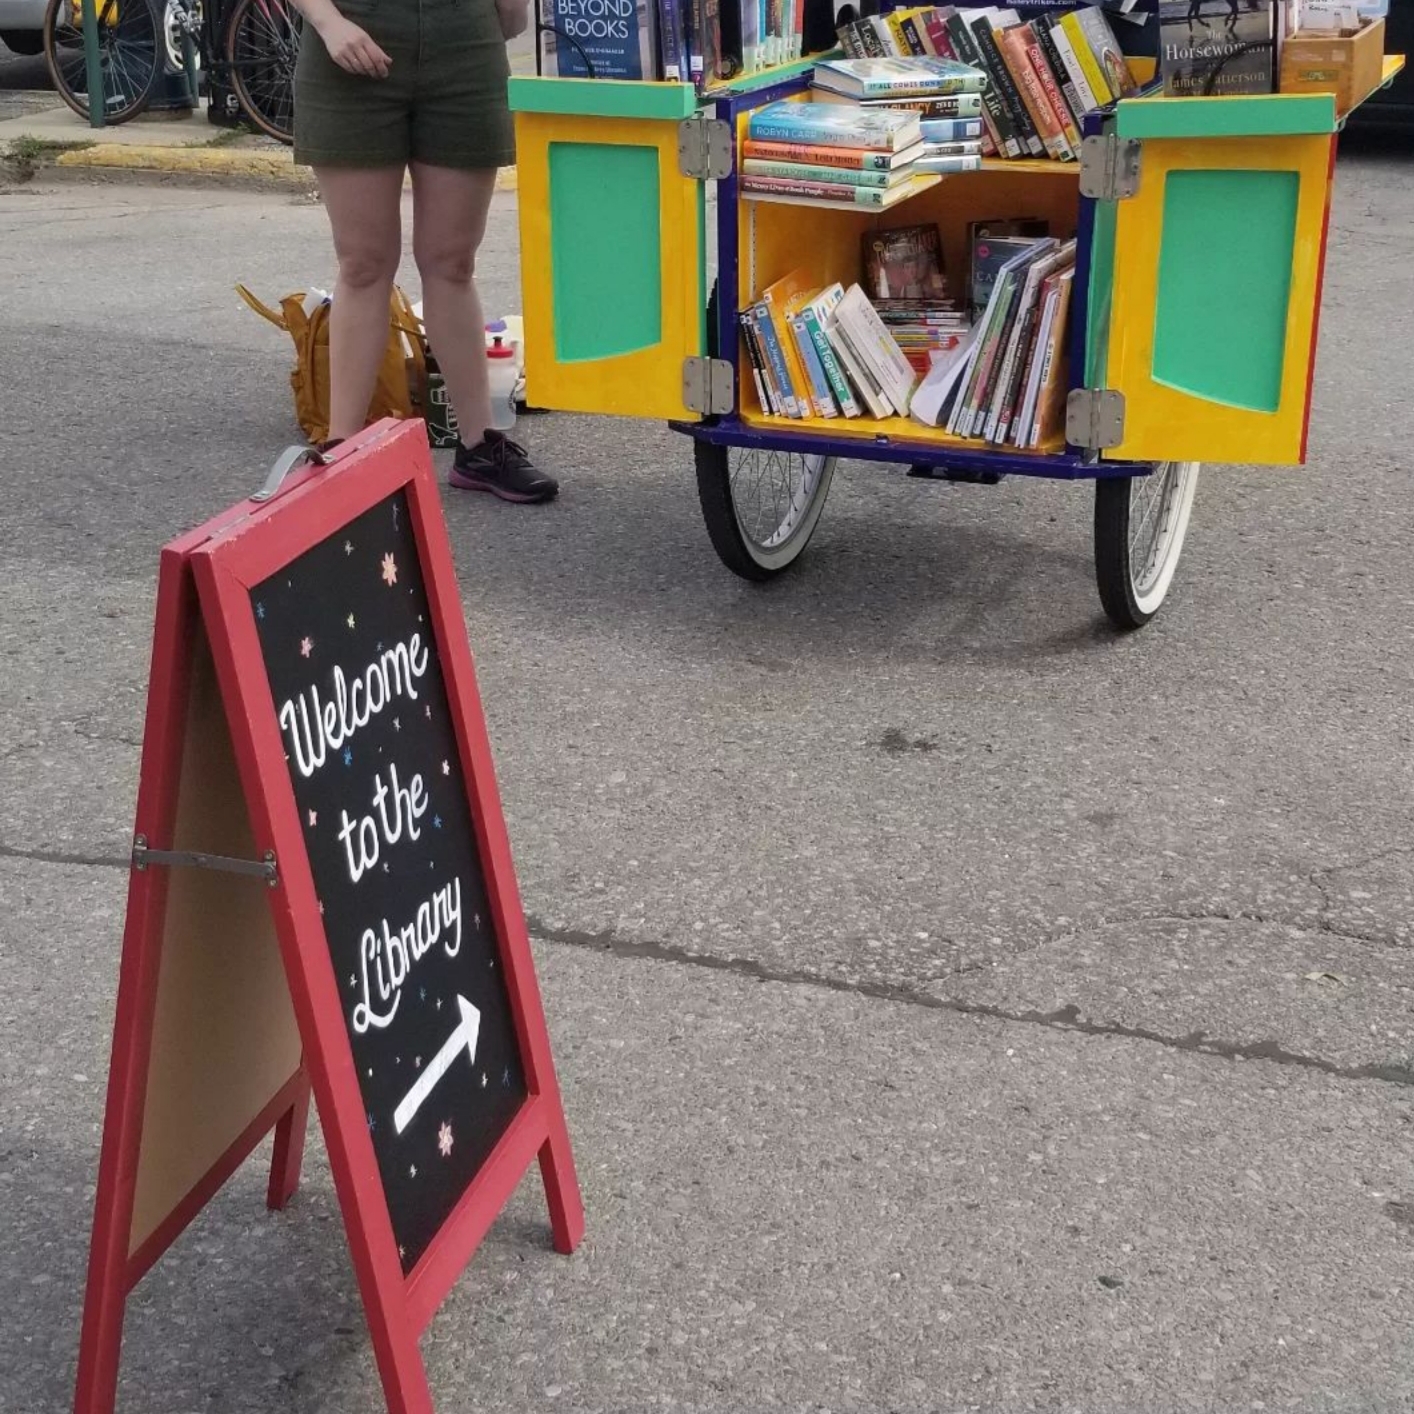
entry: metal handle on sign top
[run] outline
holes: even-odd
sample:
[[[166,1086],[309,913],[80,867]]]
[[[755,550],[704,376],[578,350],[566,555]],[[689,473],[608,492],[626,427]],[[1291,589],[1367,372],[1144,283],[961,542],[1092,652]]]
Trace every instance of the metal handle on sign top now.
[[[321,465],[327,464],[329,459],[315,448],[308,446],[293,446],[286,449],[273,465],[261,489],[249,498],[252,502],[261,503],[268,501],[276,495],[291,472],[299,466],[311,463]]]

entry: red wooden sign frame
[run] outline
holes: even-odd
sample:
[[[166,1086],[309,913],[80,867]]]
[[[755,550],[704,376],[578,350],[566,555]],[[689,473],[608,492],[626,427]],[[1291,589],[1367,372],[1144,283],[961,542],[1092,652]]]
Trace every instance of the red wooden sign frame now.
[[[139,1243],[132,1244],[134,1208],[150,1079],[162,1060],[152,1045],[172,870],[162,866],[135,870],[131,878],[75,1404],[76,1414],[111,1414],[115,1404],[124,1307],[128,1293],[271,1129],[276,1130],[268,1205],[281,1208],[297,1187],[311,1086],[318,1108],[388,1408],[394,1414],[433,1414],[418,1339],[533,1160],[539,1158],[557,1252],[573,1252],[584,1232],[584,1215],[443,519],[423,425],[387,422],[344,445],[330,466],[298,470],[276,498],[258,507],[246,501],[167,546],[162,554],[136,835],[152,849],[181,849],[175,839],[196,645],[208,641],[257,859],[269,851],[278,863],[278,883],[244,880],[240,886],[266,889],[303,1057],[239,1134]],[[406,495],[450,707],[528,1091],[520,1110],[432,1242],[404,1277],[383,1191],[252,609],[250,589],[400,489]]]

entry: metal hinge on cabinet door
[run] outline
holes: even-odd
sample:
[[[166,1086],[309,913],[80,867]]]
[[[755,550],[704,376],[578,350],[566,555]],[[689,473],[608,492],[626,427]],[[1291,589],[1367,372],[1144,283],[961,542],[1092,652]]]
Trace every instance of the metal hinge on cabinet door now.
[[[1115,390],[1078,388],[1069,393],[1066,405],[1066,438],[1070,445],[1088,450],[1103,450],[1120,445],[1124,439],[1125,407],[1124,394]]]
[[[735,402],[734,371],[732,363],[726,360],[702,357],[688,357],[683,362],[683,404],[692,411],[711,416],[720,416],[732,412]]]
[[[733,169],[733,158],[730,126],[725,121],[699,115],[681,121],[678,128],[679,172],[684,176],[701,180],[721,180],[730,175]]]
[[[1084,137],[1081,146],[1079,185],[1081,195],[1100,200],[1117,200],[1133,197],[1139,188],[1141,145],[1137,139],[1121,139],[1112,134]]]

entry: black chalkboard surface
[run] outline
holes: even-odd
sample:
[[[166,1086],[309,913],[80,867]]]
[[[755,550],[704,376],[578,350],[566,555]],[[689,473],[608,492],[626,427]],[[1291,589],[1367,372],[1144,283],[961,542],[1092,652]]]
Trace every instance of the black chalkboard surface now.
[[[251,599],[378,1165],[404,1272],[411,1271],[527,1098],[526,1084],[487,901],[486,888],[405,495],[400,490],[254,588]]]

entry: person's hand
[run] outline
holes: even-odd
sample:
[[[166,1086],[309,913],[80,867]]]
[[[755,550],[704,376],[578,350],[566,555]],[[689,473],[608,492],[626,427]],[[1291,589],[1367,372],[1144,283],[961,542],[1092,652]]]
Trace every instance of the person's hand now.
[[[496,6],[501,29],[504,39],[508,41],[517,37],[527,29],[529,24],[529,9],[528,0],[496,0]]]
[[[387,77],[391,66],[391,59],[362,28],[342,16],[336,16],[320,34],[332,59],[342,68],[351,73],[371,78],[379,79]]]

